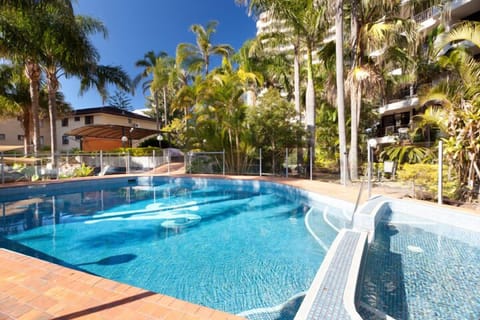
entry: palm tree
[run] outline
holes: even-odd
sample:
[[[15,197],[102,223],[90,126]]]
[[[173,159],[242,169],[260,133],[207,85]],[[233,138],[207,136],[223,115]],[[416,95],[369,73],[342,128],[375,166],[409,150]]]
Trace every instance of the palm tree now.
[[[338,125],[340,161],[340,178],[342,185],[346,185],[348,178],[348,170],[346,170],[347,162],[346,153],[347,155],[346,142],[345,101],[344,82],[344,70],[343,66],[344,62],[343,57],[343,0],[335,0],[335,25],[336,69],[337,100],[338,118]]]
[[[186,43],[181,43],[177,46],[176,55],[176,63],[177,67],[186,69],[194,73],[201,73],[203,68],[204,76],[208,76],[210,64],[210,59],[212,55],[219,55],[223,57],[228,57],[234,52],[233,48],[227,44],[223,44],[213,45],[211,41],[212,36],[218,23],[217,21],[209,21],[205,27],[199,24],[192,25],[190,29],[196,36],[196,44]]]
[[[431,88],[421,100],[422,104],[441,107],[443,112],[429,112],[424,120],[437,118],[436,125],[446,133],[446,138],[443,139],[446,145],[446,151],[451,164],[455,167],[463,187],[475,185],[480,179],[480,161],[478,157],[480,151],[480,64],[461,46],[447,52],[447,54],[439,57],[438,62],[442,69],[448,72],[448,76]],[[438,42],[437,51],[438,52],[453,41],[466,40],[480,48],[480,42],[478,37],[479,23],[471,22],[464,22],[457,25]],[[468,188],[470,197],[475,190]],[[443,117],[433,117],[439,114]]]
[[[409,18],[405,19],[399,16],[401,3],[397,1],[382,0],[365,2],[366,1],[352,0],[351,5],[351,35],[350,40],[351,54],[350,71],[348,77],[351,111],[351,136],[349,157],[351,179],[358,179],[358,143],[362,97],[362,93],[369,92],[371,97],[376,93],[380,96],[382,77],[379,68],[393,57],[386,54],[393,52],[392,47],[396,47],[401,43],[407,48],[412,44],[415,37],[414,22]]]
[[[142,83],[142,88],[144,95],[151,88],[152,80],[153,82],[152,76],[154,73],[155,67],[157,63],[161,63],[163,61],[160,59],[168,57],[167,53],[162,51],[157,54],[153,51],[148,51],[144,56],[144,58],[136,61],[135,66],[143,68],[142,72],[135,77],[133,83],[135,88],[143,79],[148,79]],[[159,112],[159,90],[151,90],[155,110],[156,126],[157,131],[160,129]]]
[[[314,0],[288,1],[262,0],[238,0],[239,3],[249,4],[250,11],[261,12],[267,11],[271,13],[273,18],[284,21],[286,27],[291,28],[290,32],[299,40],[300,47],[306,55],[306,60],[307,80],[305,102],[306,114],[305,118],[309,139],[309,150],[315,148],[315,89],[313,73],[313,55],[319,44],[322,37],[326,34],[328,26],[327,11],[327,7],[324,3]],[[311,153],[311,158],[313,161],[315,152]]]
[[[32,119],[31,108],[31,102],[29,90],[29,83],[22,71],[22,66],[18,65],[0,64],[0,117],[18,118],[24,131],[24,154],[27,155],[31,144]],[[58,91],[55,98],[57,107],[61,113],[65,113],[70,110],[70,106],[64,101],[64,96]],[[40,112],[48,109],[49,99],[48,94],[45,90],[41,90],[39,95],[40,115],[47,112]],[[46,117],[45,113],[42,117]]]
[[[51,5],[50,2],[29,0],[13,1],[6,0],[1,2],[0,11],[0,55],[15,62],[19,62],[25,66],[25,74],[29,82],[29,88],[31,99],[31,107],[33,134],[33,151],[35,155],[38,153],[40,139],[39,107],[39,95],[40,89],[41,69],[39,63],[39,57],[41,56],[40,41],[43,32],[42,28],[35,28],[36,25],[45,21],[44,17]]]
[[[31,143],[32,120],[31,109],[31,102],[29,88],[29,82],[22,72],[22,65],[12,65],[2,64],[0,67],[0,117],[18,117],[24,130],[24,154],[27,155],[29,151],[29,147]]]
[[[157,58],[157,61],[153,70],[153,79],[150,88],[152,92],[162,92],[163,103],[164,125],[167,126],[168,124],[168,105],[167,107],[168,90],[172,87],[172,83],[176,75],[175,65],[175,61],[172,57],[166,56]]]
[[[32,0],[10,1],[4,0],[0,8],[1,12],[0,27],[0,39],[1,55],[14,61],[20,61],[25,64],[25,72],[30,82],[30,92],[32,104],[34,154],[38,152],[39,134],[39,119],[38,115],[39,105],[40,79],[43,70],[46,76],[49,98],[49,110],[50,118],[52,159],[55,163],[56,139],[56,98],[59,86],[59,78],[63,75],[81,77],[81,93],[92,86],[96,86],[102,96],[106,97],[106,84],[113,83],[126,90],[130,90],[130,81],[127,75],[121,68],[98,65],[99,56],[87,38],[90,33],[100,31],[107,34],[103,24],[94,19],[74,15],[70,0],[46,1],[36,1]]]
[[[57,111],[56,98],[60,83],[60,78],[65,75],[80,75],[84,65],[88,63],[94,63],[98,58],[98,54],[92,46],[87,38],[88,34],[99,31],[106,35],[106,30],[102,23],[89,17],[75,16],[72,7],[70,3],[60,3],[58,6],[48,11],[48,14],[44,17],[46,20],[42,27],[44,31],[43,36],[40,42],[41,57],[39,63],[46,76],[48,92],[51,145],[51,155],[53,167],[56,167],[57,136],[56,127]]]

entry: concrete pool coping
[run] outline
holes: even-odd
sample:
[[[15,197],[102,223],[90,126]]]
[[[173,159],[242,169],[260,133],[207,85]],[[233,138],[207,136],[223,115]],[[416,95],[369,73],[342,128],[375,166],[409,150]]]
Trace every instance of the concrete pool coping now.
[[[87,283],[103,283],[107,280],[74,270],[69,269],[33,258],[14,253],[0,248],[0,316],[7,316],[7,319],[51,319],[52,317],[44,313],[54,306],[47,307],[52,303],[48,288],[55,287],[57,282],[49,282],[58,271],[64,269],[75,274],[81,273]],[[111,307],[105,307],[105,302],[96,300],[95,285],[91,285],[87,290],[85,299],[90,301],[91,305],[80,307],[84,309],[71,312],[75,318],[86,316],[82,313],[77,313],[83,310],[89,311],[87,318],[94,319],[119,318],[115,313],[118,307],[124,315],[120,318],[148,319],[243,319],[233,315],[189,303],[166,296],[153,294],[147,291],[108,280],[112,285],[122,287],[128,292],[137,292],[129,296],[117,297],[119,302]],[[317,194],[353,203],[357,200],[359,185],[342,186],[338,184],[289,178],[260,177],[250,176],[222,176],[200,175],[176,175],[173,177],[193,177],[208,178],[269,181],[284,184]],[[60,296],[56,307],[66,311],[75,303],[70,294],[64,297]],[[401,198],[403,194],[395,190],[373,188],[374,193],[382,193],[392,198]],[[37,272],[26,273],[22,270],[32,270],[30,266],[38,263],[43,267],[50,265],[51,269],[43,275]],[[31,185],[33,189],[40,188],[48,182],[43,181],[32,184],[21,183],[0,186],[0,192],[3,187],[10,188],[20,186]],[[20,300],[12,301],[9,292],[11,286],[19,289]],[[344,292],[346,298],[345,302],[350,305],[349,311],[353,303],[351,292]],[[64,290],[70,293],[73,282],[64,283]],[[346,288],[352,288],[351,279],[356,277],[350,273]],[[121,175],[122,178],[145,176],[149,177],[153,175],[140,175]],[[154,316],[145,311],[154,309],[160,315]],[[120,176],[99,177],[99,179],[118,179]],[[33,288],[38,295],[33,297],[27,290]],[[70,179],[67,181],[88,181],[92,178],[84,179]],[[65,313],[59,313],[53,317],[62,318]],[[147,303],[145,309],[137,308],[143,303]],[[360,201],[363,202],[367,200],[364,193]],[[66,181],[59,180],[47,183],[61,183]],[[4,266],[13,264],[14,268],[8,269]],[[151,299],[158,299],[152,307]],[[335,250],[329,250],[329,254],[334,255]],[[28,310],[19,316],[20,310]],[[359,263],[357,258],[350,263]],[[26,299],[22,298],[22,292],[26,295]],[[37,308],[32,308],[32,304],[36,304]],[[136,305],[132,309],[127,305]],[[5,310],[9,310],[10,314],[5,314]],[[472,210],[460,210],[465,211],[472,213]],[[422,201],[412,201],[419,203],[425,203]],[[17,285],[22,281],[23,285]],[[442,207],[453,208],[445,206],[438,206]]]

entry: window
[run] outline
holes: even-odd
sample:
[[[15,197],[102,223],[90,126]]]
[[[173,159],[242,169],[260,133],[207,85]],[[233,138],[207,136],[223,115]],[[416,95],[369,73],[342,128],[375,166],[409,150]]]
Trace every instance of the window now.
[[[75,122],[79,122],[80,120],[80,116],[75,116],[74,119]]]
[[[128,118],[128,123],[131,124],[132,123],[132,119],[130,118]]]
[[[45,142],[44,140],[44,136],[40,136],[40,142],[39,140],[40,146],[43,146]]]
[[[5,140],[6,139],[6,135],[2,133],[0,133],[0,140]]]
[[[24,139],[24,135],[17,135],[17,140],[19,141],[23,141]]]
[[[95,123],[94,122],[94,120],[93,116],[85,116],[85,123],[86,125],[91,124]]]
[[[389,126],[385,127],[385,134],[386,136],[390,136],[394,135],[395,131],[395,126]]]
[[[62,127],[68,127],[68,118],[63,118],[62,121]]]
[[[64,145],[68,145],[69,143],[69,141],[68,136],[64,135],[62,137],[62,144]]]

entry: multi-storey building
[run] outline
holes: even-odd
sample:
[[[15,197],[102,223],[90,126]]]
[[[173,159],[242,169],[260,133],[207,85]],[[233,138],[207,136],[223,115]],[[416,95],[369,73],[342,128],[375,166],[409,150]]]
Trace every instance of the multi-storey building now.
[[[25,134],[23,129],[19,120],[15,118],[10,118],[6,119],[0,119],[0,145],[23,145],[24,143]],[[50,141],[50,135],[49,124],[48,119],[41,119],[39,123],[40,125],[40,146],[43,146]]]
[[[378,143],[390,143],[396,141],[397,138],[407,137],[412,125],[412,120],[414,116],[423,112],[423,108],[419,103],[419,99],[417,94],[417,90],[421,84],[412,84],[399,94],[386,97],[386,102],[377,110],[380,116],[380,120],[376,133]],[[443,21],[447,20],[446,30],[456,23],[463,21],[480,21],[480,1],[476,0],[452,0],[441,6],[433,6],[415,15],[415,19],[418,25],[419,31],[425,33],[437,26]],[[448,13],[448,19],[445,19],[445,13]],[[478,55],[478,48],[473,53]]]

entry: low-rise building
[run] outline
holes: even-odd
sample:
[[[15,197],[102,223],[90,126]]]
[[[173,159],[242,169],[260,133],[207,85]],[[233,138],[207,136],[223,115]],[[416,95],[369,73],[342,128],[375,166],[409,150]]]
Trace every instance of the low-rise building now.
[[[137,146],[142,140],[134,140],[132,132],[135,130],[146,129],[154,135],[157,131],[156,121],[151,118],[132,112],[113,107],[105,107],[99,107],[75,110],[68,114],[57,119],[57,148],[59,152],[65,152],[74,150],[91,151],[97,151],[101,150],[106,151],[125,146]],[[11,118],[0,120],[0,145],[19,145],[23,144],[25,134],[20,122],[18,119]],[[71,132],[77,129],[90,126],[102,126],[119,128],[122,132],[120,138],[113,138],[106,135],[93,136],[71,135]],[[48,119],[43,119],[40,123],[40,148],[50,146],[50,132]]]

